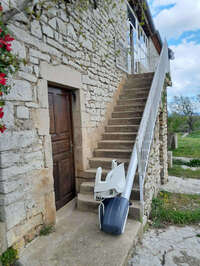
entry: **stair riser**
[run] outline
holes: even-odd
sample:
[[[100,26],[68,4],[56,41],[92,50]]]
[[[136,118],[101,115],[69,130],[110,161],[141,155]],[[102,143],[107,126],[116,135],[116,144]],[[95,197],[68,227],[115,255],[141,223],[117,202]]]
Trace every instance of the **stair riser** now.
[[[98,207],[100,203],[101,202],[97,203],[99,202],[92,203],[78,200],[77,202],[77,206],[78,210],[82,211],[98,213]],[[130,206],[129,211],[129,218],[137,220],[140,220],[140,209],[132,206]]]
[[[147,99],[148,95],[148,92],[132,91],[128,90],[130,91],[124,91],[123,94],[120,95],[121,100],[122,99],[126,99],[132,97],[144,98],[146,97]]]
[[[145,106],[146,101],[146,97],[142,99],[137,98],[139,99],[129,99],[131,98],[127,99],[121,99],[121,98],[117,101],[117,105],[134,105],[132,106],[136,105],[140,105],[138,104]]]
[[[101,167],[104,169],[112,170],[111,169],[111,162],[103,161],[102,162],[91,160],[93,161],[88,162],[90,163],[90,167],[92,168],[96,168]],[[128,162],[125,163],[125,168],[129,167],[128,166]],[[120,163],[120,159],[119,161],[116,162]]]
[[[141,81],[142,80],[127,81],[125,85],[124,84],[124,89],[132,89],[137,88],[135,89],[139,88],[142,89],[146,89],[151,87],[152,80],[150,78],[149,80],[145,80]]]
[[[81,186],[80,189],[80,193],[83,194],[93,194],[94,192],[94,186]],[[133,200],[138,200],[139,202],[140,198],[140,194],[139,190],[132,190],[131,193],[130,199]]]
[[[136,112],[134,111],[138,112],[136,111],[142,111],[144,110],[144,106],[136,106],[126,105],[128,106],[124,105],[119,105],[115,107],[114,108],[114,112],[118,112],[129,111]]]
[[[141,118],[143,113],[142,111],[140,112],[113,112],[112,114],[112,118],[130,118],[139,117]]]
[[[116,159],[114,158],[130,159],[131,153],[132,152],[123,152],[117,151],[119,152],[109,151],[95,151],[94,153],[95,157],[100,157],[111,158]]]
[[[101,149],[132,149],[134,144],[135,143],[114,143],[116,142],[112,143],[113,142],[109,143],[99,142],[98,144],[98,148]]]
[[[132,190],[130,198],[132,200],[138,200],[139,202],[140,198],[140,191],[138,190]]]
[[[103,140],[129,140],[134,141],[136,138],[136,134],[127,134],[123,135],[119,134],[115,133],[117,134],[103,134]]]
[[[116,126],[110,127],[106,127],[106,132],[115,132],[113,133],[118,132],[137,132],[139,127],[139,125],[134,125],[136,126],[126,127],[127,126],[121,127]]]
[[[125,119],[111,119],[108,121],[108,125],[136,125],[140,123],[141,119],[142,118],[132,118],[128,119],[124,118]]]
[[[128,78],[131,79],[142,78],[140,79],[149,77],[153,78],[154,74],[153,72],[147,72],[147,73],[133,74],[128,75]]]

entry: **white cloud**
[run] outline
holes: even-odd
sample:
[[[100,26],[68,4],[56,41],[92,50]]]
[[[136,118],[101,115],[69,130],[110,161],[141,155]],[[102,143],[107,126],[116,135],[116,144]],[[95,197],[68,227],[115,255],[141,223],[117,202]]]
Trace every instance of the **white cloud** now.
[[[200,52],[200,44],[193,42],[188,42],[184,39],[179,45],[170,47],[175,53],[175,60],[171,62],[171,73],[172,77],[173,87],[169,87],[168,92],[169,99],[176,95],[190,96],[200,94],[200,62],[199,58]]]
[[[156,28],[160,31],[162,36],[168,38],[166,39],[174,38],[178,39],[184,31],[194,31],[199,29],[200,27],[200,1],[198,0],[154,0],[152,4],[153,10],[157,9],[155,8],[160,8],[169,4],[175,4],[172,8],[168,9],[165,9],[161,10],[159,14],[155,17],[155,22]]]

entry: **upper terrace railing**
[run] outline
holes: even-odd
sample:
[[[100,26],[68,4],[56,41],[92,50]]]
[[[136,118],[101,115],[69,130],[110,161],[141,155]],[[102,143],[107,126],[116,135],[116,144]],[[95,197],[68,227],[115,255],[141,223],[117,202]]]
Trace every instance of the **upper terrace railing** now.
[[[122,197],[129,199],[131,192],[135,174],[138,165],[140,187],[140,199],[143,204],[143,187],[146,173],[147,169],[150,151],[152,142],[154,135],[154,130],[158,113],[159,108],[161,101],[162,96],[162,92],[165,80],[166,73],[169,72],[168,46],[166,40],[163,45],[163,46],[157,67],[156,71],[154,75],[148,98],[146,104],[142,119],[140,125],[138,133],[131,157],[128,169],[126,180],[126,186],[124,192],[122,193]]]

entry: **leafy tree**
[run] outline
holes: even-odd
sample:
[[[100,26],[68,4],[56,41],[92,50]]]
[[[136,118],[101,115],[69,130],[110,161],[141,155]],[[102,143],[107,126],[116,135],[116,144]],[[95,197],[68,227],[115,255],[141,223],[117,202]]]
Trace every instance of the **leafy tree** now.
[[[185,122],[187,126],[187,129],[189,133],[193,131],[195,128],[195,123],[197,122],[198,116],[196,108],[197,108],[197,105],[196,105],[198,97],[189,97],[179,96],[175,96],[173,102],[171,103],[171,107],[172,113],[176,114],[176,117],[180,116],[181,117],[185,118]]]

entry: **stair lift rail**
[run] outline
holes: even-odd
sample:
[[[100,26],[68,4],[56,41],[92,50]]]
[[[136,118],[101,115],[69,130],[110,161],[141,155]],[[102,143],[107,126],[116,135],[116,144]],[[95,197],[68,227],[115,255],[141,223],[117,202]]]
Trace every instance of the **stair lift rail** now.
[[[136,140],[136,143],[133,148],[132,154],[130,160],[125,184],[124,189],[120,197],[117,196],[110,198],[105,194],[105,195],[102,194],[104,199],[101,203],[99,207],[99,212],[100,228],[105,232],[117,235],[122,234],[124,231],[129,210],[129,201],[132,188],[136,171],[138,166],[139,171],[140,189],[140,200],[143,207],[143,190],[144,178],[146,174],[147,167],[151,145],[153,139],[156,120],[162,96],[162,92],[165,80],[166,73],[169,72],[169,68],[168,49],[167,42],[165,41],[162,49],[158,64],[152,83],[140,126]],[[96,189],[96,196],[102,190]],[[99,183],[98,179],[98,172],[97,175],[97,183]]]
[[[166,73],[170,72],[169,60],[168,55],[168,47],[167,42],[165,39],[161,53],[156,71],[154,75],[148,98],[146,104],[145,108],[136,139],[136,143],[134,146],[131,158],[128,169],[126,180],[126,184],[124,192],[122,193],[122,197],[129,199],[130,197],[132,187],[137,166],[138,166],[139,177],[140,189],[140,201],[143,206],[143,187],[147,168],[150,151],[152,142],[154,135],[154,130],[158,113],[159,107],[161,102],[163,87],[164,86]]]

